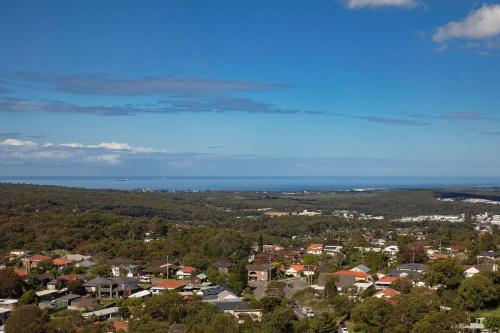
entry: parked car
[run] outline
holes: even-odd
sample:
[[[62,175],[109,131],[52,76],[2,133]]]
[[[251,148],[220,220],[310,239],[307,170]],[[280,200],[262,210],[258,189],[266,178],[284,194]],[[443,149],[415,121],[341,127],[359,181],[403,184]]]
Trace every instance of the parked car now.
[[[143,283],[151,283],[151,279],[150,276],[146,275],[140,277],[140,281],[138,282]]]
[[[309,318],[314,318],[315,316],[315,314],[313,310],[309,308],[308,310],[307,308],[306,315]]]

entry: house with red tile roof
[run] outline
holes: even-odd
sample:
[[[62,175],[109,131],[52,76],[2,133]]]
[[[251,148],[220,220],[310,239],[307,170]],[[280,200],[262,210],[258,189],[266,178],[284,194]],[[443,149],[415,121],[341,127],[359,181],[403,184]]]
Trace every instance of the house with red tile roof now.
[[[14,268],[14,272],[21,278],[26,278],[28,275],[28,270],[26,269],[20,269],[16,268],[15,270]]]
[[[189,282],[188,281],[176,280],[168,279],[170,280],[164,280],[159,282],[152,287],[151,286],[151,290],[153,294],[157,294],[160,292],[167,290],[179,290],[189,284]]]
[[[184,266],[176,272],[176,275],[178,279],[190,279],[193,274],[194,274],[196,270],[194,267],[190,266]]]
[[[38,267],[40,263],[46,261],[50,261],[52,258],[48,256],[37,254],[35,255],[30,257],[26,257],[21,259],[22,262],[24,267],[33,268]]]
[[[323,244],[315,243],[311,243],[307,248],[307,253],[309,254],[320,255],[322,254],[324,249],[324,245]]]
[[[343,275],[350,276],[354,277],[355,281],[358,282],[373,282],[373,277],[369,274],[362,272],[347,270],[340,270],[336,272],[335,271],[334,275]]]
[[[400,292],[391,288],[387,288],[385,289],[380,291],[373,295],[373,297],[385,299],[390,299],[400,294]]]
[[[383,290],[387,288],[393,283],[399,280],[401,278],[399,277],[390,276],[386,276],[381,278],[375,282],[375,289],[378,290]]]
[[[58,276],[57,279],[58,280],[69,282],[73,282],[83,280],[83,276],[78,274],[72,273],[70,273],[70,274]]]
[[[448,259],[450,256],[447,254],[438,252],[434,252],[429,254],[428,255],[429,259],[432,261],[444,259]]]
[[[453,245],[446,249],[449,253],[454,254],[462,252],[466,253],[467,251],[467,249],[465,247],[456,245]]]
[[[70,260],[65,258],[57,258],[52,260],[52,264],[57,268],[61,270],[65,269],[71,266],[74,263]]]
[[[290,276],[297,277],[303,275],[305,276],[314,275],[314,274],[316,270],[316,266],[314,265],[307,265],[300,264],[296,265],[292,265],[285,271],[285,275]]]

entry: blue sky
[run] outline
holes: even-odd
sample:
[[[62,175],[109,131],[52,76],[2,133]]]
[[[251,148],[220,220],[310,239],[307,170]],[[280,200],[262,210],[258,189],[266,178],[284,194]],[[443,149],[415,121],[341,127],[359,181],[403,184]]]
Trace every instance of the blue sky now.
[[[194,175],[423,176],[500,176],[500,61],[500,1],[456,0],[179,1],[13,1],[0,3],[0,175]]]

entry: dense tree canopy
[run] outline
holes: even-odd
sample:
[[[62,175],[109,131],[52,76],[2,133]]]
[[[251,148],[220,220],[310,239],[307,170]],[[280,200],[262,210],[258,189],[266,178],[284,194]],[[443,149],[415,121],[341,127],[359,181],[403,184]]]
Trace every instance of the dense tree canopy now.
[[[18,298],[23,292],[23,283],[22,281],[12,268],[7,268],[9,269],[0,270],[0,298]]]

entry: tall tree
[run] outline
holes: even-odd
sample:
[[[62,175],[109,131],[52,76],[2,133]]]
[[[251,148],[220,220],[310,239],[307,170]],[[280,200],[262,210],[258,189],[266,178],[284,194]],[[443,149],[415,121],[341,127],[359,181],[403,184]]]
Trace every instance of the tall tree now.
[[[430,270],[425,274],[424,279],[432,286],[443,286],[448,288],[455,289],[459,286],[464,277],[463,271],[464,271],[463,267],[455,258],[448,259],[438,260],[434,262],[430,265]]]
[[[48,321],[48,317],[46,313],[39,308],[38,306],[34,305],[23,305],[15,309],[12,314],[9,318],[6,323],[6,333],[46,333],[45,325]]]
[[[458,293],[460,302],[465,309],[472,311],[481,309],[490,306],[495,306],[498,302],[500,296],[497,289],[493,283],[488,277],[481,274],[477,274],[472,277],[464,280],[458,289]]]
[[[454,333],[458,332],[461,325],[467,322],[467,318],[466,314],[462,311],[458,310],[452,310],[450,311],[432,312],[428,314],[418,321],[415,326],[411,331],[411,333],[427,333],[431,332],[448,333]]]
[[[259,235],[258,242],[258,252],[261,253],[263,252],[263,236],[261,235]]]
[[[8,268],[0,271],[0,297],[5,298],[16,298],[20,297],[23,292],[23,282],[19,276],[15,272],[13,268]]]
[[[36,305],[38,302],[38,297],[35,291],[30,289],[31,290],[27,290],[20,298],[18,302],[19,305],[34,304]]]
[[[390,327],[394,310],[391,304],[385,300],[376,298],[368,298],[368,299],[356,306],[353,310],[352,317],[357,327],[364,331],[366,333],[377,333],[386,332],[389,327]]]

